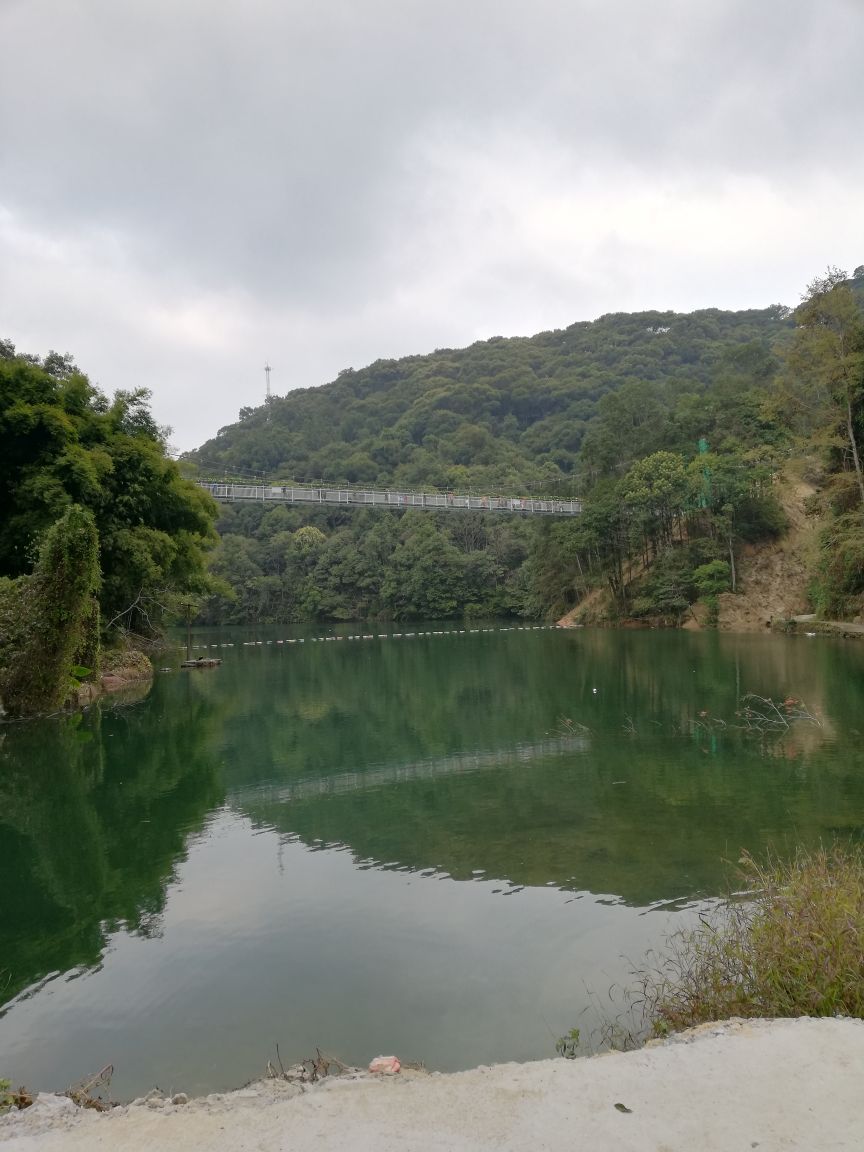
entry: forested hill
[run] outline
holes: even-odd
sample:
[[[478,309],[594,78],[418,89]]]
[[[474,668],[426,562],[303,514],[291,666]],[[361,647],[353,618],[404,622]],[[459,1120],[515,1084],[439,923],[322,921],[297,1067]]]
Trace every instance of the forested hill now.
[[[778,351],[794,338],[790,311],[780,305],[761,310],[619,313],[527,338],[494,338],[457,351],[448,349],[343,371],[335,381],[241,410],[240,419],[187,458],[204,475],[263,473],[275,481],[308,480],[515,495],[586,496],[588,512],[576,523],[539,526],[517,518],[450,517],[431,514],[228,506],[222,509],[212,570],[227,590],[204,605],[204,618],[215,623],[394,617],[399,619],[473,615],[547,615],[565,610],[599,583],[612,587],[621,613],[636,603],[637,558],[668,553],[683,576],[664,574],[661,589],[641,595],[642,610],[677,614],[700,592],[690,575],[706,563],[720,562],[719,587],[736,541],[776,530],[776,516],[763,497],[779,432],[769,400],[779,367]],[[717,517],[706,505],[705,468],[725,477],[709,494]],[[664,508],[661,534],[651,516]],[[655,491],[654,476],[663,476],[664,492]],[[701,543],[682,547],[689,533]]]
[[[606,316],[528,338],[493,338],[460,350],[440,349],[428,355],[378,361],[360,370],[346,369],[331,383],[275,397],[259,408],[243,408],[238,423],[228,426],[189,457],[205,472],[216,470],[258,471],[285,478],[457,488],[469,485],[495,491],[562,491],[581,468],[603,470],[609,456],[634,458],[658,446],[655,427],[641,450],[639,428],[647,421],[666,420],[673,412],[692,411],[693,421],[671,420],[661,440],[669,448],[691,448],[691,439],[712,432],[711,404],[699,401],[712,386],[749,386],[772,375],[775,365],[771,351],[784,329],[791,326],[788,309],[778,305],[764,309],[732,312],[710,309],[687,314],[656,311]],[[623,389],[620,431],[626,442],[617,445],[589,426],[609,395]]]

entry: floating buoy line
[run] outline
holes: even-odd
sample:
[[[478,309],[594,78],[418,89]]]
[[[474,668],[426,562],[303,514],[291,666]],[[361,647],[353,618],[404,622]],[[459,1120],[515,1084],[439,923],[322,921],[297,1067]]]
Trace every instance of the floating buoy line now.
[[[229,648],[237,646],[251,647],[280,646],[309,643],[348,641],[368,641],[394,639],[407,639],[425,637],[456,636],[526,631],[558,630],[556,624],[535,625],[458,629],[448,629],[402,632],[362,633],[343,635],[325,635],[310,637],[272,640],[242,641],[237,645],[233,642],[202,644],[193,644],[191,649],[198,650]],[[177,651],[187,651],[185,644]]]

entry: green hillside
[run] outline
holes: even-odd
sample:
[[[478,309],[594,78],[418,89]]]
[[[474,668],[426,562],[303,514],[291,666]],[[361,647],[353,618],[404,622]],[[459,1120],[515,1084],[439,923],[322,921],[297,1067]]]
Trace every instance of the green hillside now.
[[[616,314],[527,338],[493,338],[461,350],[441,349],[429,355],[377,362],[362,370],[345,369],[331,384],[291,392],[256,409],[242,409],[238,423],[227,427],[190,456],[206,470],[257,470],[286,478],[449,488],[470,486],[520,490],[526,487],[554,491],[577,472],[581,454],[591,465],[602,464],[606,448],[587,433],[606,396],[629,384],[644,385],[631,398],[637,408],[649,394],[652,418],[674,409],[683,395],[692,395],[698,434],[713,432],[712,407],[695,401],[715,384],[763,377],[772,370],[770,349],[789,323],[787,308],[776,307],[738,312],[705,310],[686,315],[667,312]],[[691,423],[668,429],[665,447],[683,446],[693,434]],[[627,453],[640,447],[638,442],[619,446]]]

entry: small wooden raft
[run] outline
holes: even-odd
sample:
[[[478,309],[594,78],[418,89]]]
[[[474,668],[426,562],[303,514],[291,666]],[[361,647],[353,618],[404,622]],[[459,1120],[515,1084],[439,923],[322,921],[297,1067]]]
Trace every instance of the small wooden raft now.
[[[222,662],[221,658],[211,657],[200,657],[200,658],[185,660],[181,662],[181,668],[207,668],[219,666]]]

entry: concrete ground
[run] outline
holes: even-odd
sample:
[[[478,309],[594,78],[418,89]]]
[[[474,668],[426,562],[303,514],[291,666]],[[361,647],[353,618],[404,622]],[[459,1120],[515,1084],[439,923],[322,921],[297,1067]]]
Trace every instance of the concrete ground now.
[[[613,1152],[777,1152],[796,1149],[818,1152],[864,1148],[864,1021],[827,1019],[727,1023],[707,1026],[635,1052],[583,1059],[500,1065],[451,1075],[405,1072],[391,1078],[345,1077],[306,1088],[271,1080],[238,1092],[175,1104],[154,1100],[101,1114],[77,1109],[65,1098],[41,1096],[32,1109],[0,1119],[0,1144],[5,1152],[262,1152],[499,1152],[507,1150]]]

